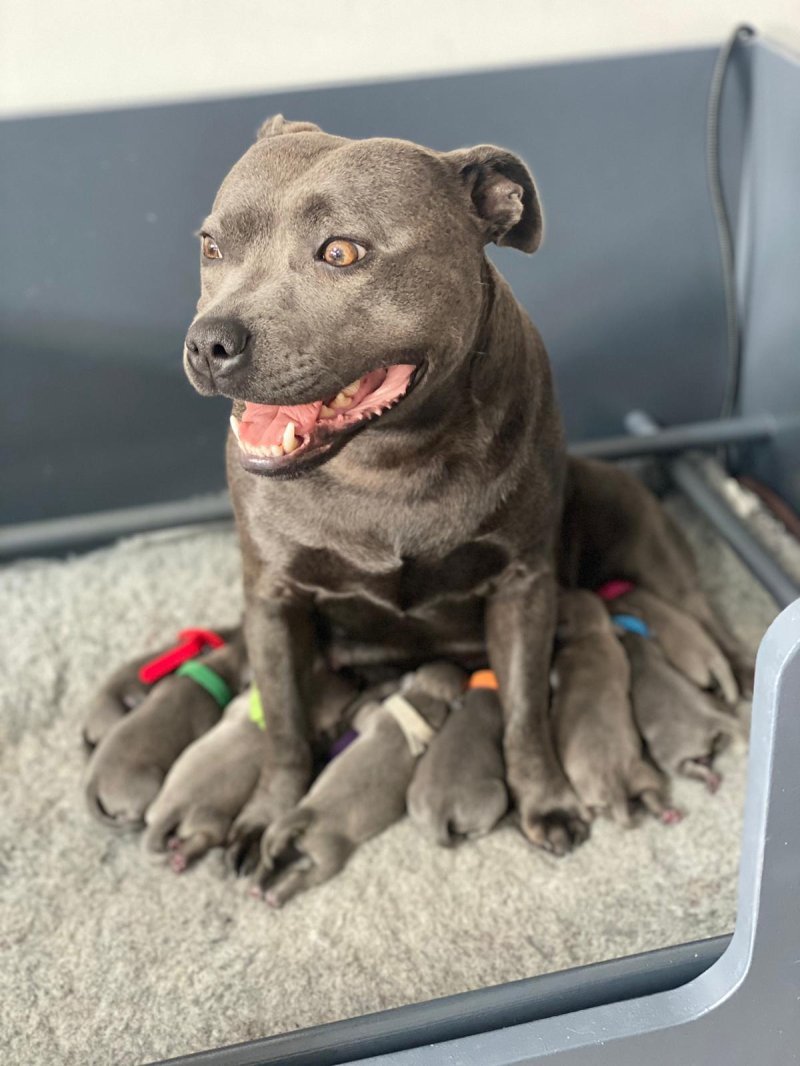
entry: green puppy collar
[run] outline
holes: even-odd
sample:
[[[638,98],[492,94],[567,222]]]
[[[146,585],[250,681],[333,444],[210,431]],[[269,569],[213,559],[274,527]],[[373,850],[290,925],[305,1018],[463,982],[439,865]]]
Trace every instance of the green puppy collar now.
[[[196,660],[188,660],[177,669],[177,675],[189,677],[209,693],[219,706],[223,709],[232,701],[233,695],[230,688],[224,679],[210,667]]]
[[[255,686],[252,686],[250,696],[250,705],[249,714],[250,720],[262,730],[266,730],[266,725],[264,715],[263,707],[259,691]]]

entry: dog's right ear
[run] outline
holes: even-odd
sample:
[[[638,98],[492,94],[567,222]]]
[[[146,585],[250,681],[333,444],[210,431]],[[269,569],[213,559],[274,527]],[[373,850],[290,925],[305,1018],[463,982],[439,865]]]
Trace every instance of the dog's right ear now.
[[[266,119],[260,127],[257,134],[257,140],[280,135],[303,132],[321,132],[320,127],[311,122],[286,120],[282,114],[277,114]]]

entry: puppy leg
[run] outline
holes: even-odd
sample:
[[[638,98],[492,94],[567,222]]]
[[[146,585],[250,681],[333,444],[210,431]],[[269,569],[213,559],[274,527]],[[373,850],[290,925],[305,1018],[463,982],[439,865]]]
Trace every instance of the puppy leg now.
[[[682,820],[683,813],[668,803],[668,786],[666,778],[651,764],[642,759],[635,766],[629,778],[628,785],[629,795],[640,804],[650,814],[666,825],[676,824]]]
[[[694,759],[690,758],[682,760],[678,767],[678,772],[688,778],[700,781],[705,785],[709,792],[713,794],[717,792],[722,781],[721,775],[712,769],[710,763],[710,757],[702,756]]]
[[[211,849],[224,843],[232,822],[232,818],[219,811],[197,806],[191,809],[176,830],[169,842],[170,856],[170,865],[174,872],[181,873],[194,861]]]
[[[305,840],[299,844],[303,851],[301,858],[294,862],[274,879],[265,893],[264,898],[268,905],[278,909],[293,897],[332,878],[343,868],[353,849],[344,838],[325,832],[313,835],[313,839]]]
[[[489,833],[506,814],[509,804],[508,792],[504,783],[498,780],[482,782],[467,804],[458,804],[450,828],[456,833],[467,839],[476,839]]]
[[[112,766],[107,767],[102,760],[97,761],[97,756],[102,754],[102,748],[99,748],[89,765],[84,787],[84,793],[90,813],[106,825],[123,830],[141,827],[144,813],[157,796],[166,773],[155,766],[139,766],[131,768],[129,772],[116,772]]]
[[[157,804],[153,804],[146,814],[146,828],[142,838],[142,847],[148,857],[160,860],[168,849],[168,842],[173,836],[181,821],[182,813],[181,808],[172,808],[166,811],[160,812],[154,818],[150,813]]]

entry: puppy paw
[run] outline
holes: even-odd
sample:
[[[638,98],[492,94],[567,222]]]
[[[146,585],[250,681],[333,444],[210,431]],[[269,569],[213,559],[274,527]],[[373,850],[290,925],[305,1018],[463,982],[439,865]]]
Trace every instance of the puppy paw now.
[[[319,883],[318,872],[314,863],[310,858],[304,856],[277,876],[263,894],[263,898],[267,905],[275,909],[282,907],[288,900]]]
[[[674,824],[682,819],[682,813],[669,805],[667,780],[656,768],[640,758],[632,760],[616,759],[618,748],[604,752],[596,751],[594,761],[582,760],[582,771],[574,777],[567,771],[581,801],[594,814],[605,814],[625,829],[634,825],[634,811],[643,809],[664,824]]]
[[[287,801],[287,796],[276,796],[271,792],[257,791],[244,807],[234,822],[228,835],[228,845],[226,851],[226,860],[228,867],[240,877],[261,876],[259,869],[270,859],[267,845],[262,846],[262,842],[268,829],[284,815],[294,807],[294,803]]]
[[[407,801],[408,812],[412,820],[425,836],[440,846],[449,847],[461,841],[475,839],[488,834],[506,814],[509,802],[507,788],[502,780],[488,779],[471,783],[459,783],[461,787],[442,788],[439,794],[431,787],[435,782],[427,782],[425,789],[409,789]]]
[[[248,877],[254,873],[259,865],[261,857],[261,840],[275,813],[268,797],[255,797],[243,809],[234,822],[228,835],[225,857],[228,868],[239,877]]]
[[[84,793],[90,814],[106,825],[121,830],[140,828],[144,825],[145,812],[156,797],[163,782],[164,774],[158,767],[140,766],[125,769],[124,774],[113,763],[107,766],[97,758],[103,754],[101,747],[93,756],[89,766],[84,787]]]

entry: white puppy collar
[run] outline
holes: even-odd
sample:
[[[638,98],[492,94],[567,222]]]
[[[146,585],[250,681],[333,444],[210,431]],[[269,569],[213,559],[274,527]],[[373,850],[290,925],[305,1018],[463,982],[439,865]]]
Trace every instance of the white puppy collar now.
[[[393,716],[404,735],[409,747],[412,756],[417,757],[423,754],[435,734],[434,730],[415,707],[402,695],[395,693],[384,700],[382,705]]]

